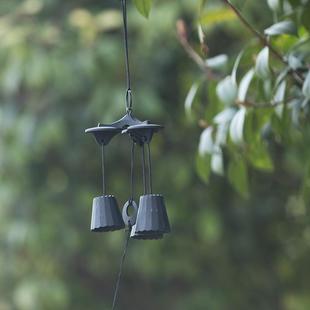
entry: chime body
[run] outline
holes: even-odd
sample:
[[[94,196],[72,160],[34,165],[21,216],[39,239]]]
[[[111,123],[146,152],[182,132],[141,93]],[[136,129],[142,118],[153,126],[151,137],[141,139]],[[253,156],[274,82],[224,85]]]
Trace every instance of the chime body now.
[[[96,127],[87,129],[86,133],[92,133],[98,143],[102,148],[109,144],[112,138],[118,134],[127,134],[132,141],[133,147],[138,146],[142,149],[143,158],[142,167],[143,173],[144,193],[140,196],[139,205],[133,200],[134,193],[131,193],[131,197],[124,205],[122,215],[115,197],[104,192],[102,196],[94,198],[91,219],[91,231],[96,232],[107,232],[122,229],[126,226],[131,229],[131,238],[139,240],[153,240],[162,239],[164,235],[170,232],[170,226],[163,196],[161,195],[152,193],[152,184],[150,144],[154,134],[164,127],[156,124],[151,124],[147,121],[142,122],[133,117],[131,113],[127,113],[123,118],[116,122],[108,125],[102,125],[100,124]],[[148,159],[149,179],[147,183],[146,170],[146,166],[144,150],[144,145],[148,145]],[[133,173],[133,164],[131,170],[131,182],[134,182]],[[133,212],[130,216],[128,211],[131,206],[133,208]],[[134,160],[134,152],[132,152],[132,163]],[[103,160],[102,165],[106,165]],[[103,174],[105,170],[103,166]],[[133,188],[133,183],[130,187]]]

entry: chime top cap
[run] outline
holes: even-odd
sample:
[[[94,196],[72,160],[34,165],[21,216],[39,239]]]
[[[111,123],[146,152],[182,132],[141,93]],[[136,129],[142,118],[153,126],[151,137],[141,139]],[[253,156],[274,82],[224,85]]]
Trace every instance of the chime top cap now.
[[[157,132],[162,129],[163,129],[163,125],[154,124],[150,124],[147,122],[143,122],[143,123],[136,125],[129,126],[127,129],[122,132],[123,133],[127,133],[130,135],[134,142],[141,144],[148,143],[152,140],[153,134]]]
[[[150,131],[156,132],[164,128],[164,126],[156,124],[150,124],[146,122],[143,123],[135,125],[129,126],[126,131],[128,131],[126,132],[135,131],[143,129],[152,130]]]
[[[85,130],[86,133],[90,133],[93,134],[97,142],[101,145],[107,145],[114,136],[121,132],[121,129],[119,128],[114,127],[110,126],[96,126],[98,127],[89,128]]]

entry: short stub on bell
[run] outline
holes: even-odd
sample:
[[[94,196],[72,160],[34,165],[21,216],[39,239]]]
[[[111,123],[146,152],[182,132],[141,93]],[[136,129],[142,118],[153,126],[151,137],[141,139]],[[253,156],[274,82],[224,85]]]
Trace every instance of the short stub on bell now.
[[[123,205],[122,217],[125,224],[127,226],[133,227],[135,225],[136,221],[137,214],[138,210],[138,207],[135,201],[131,200],[129,200]]]
[[[120,133],[121,133],[122,129],[111,126],[99,126],[91,128],[85,130],[86,133],[90,133],[93,134],[98,144],[103,145],[107,145],[114,136]]]
[[[170,233],[170,225],[165,205],[163,196],[155,194],[148,194],[140,197],[140,200],[137,217],[135,228],[135,234],[139,236],[143,235],[146,239],[151,239],[151,236],[158,236],[163,234]]]
[[[123,229],[125,226],[116,200],[113,195],[106,195],[104,196],[97,197],[93,199],[92,215],[91,222],[91,231],[96,232],[106,232],[118,230]]]
[[[141,145],[145,143],[150,143],[154,134],[155,133],[164,128],[163,127],[163,126],[155,124],[150,124],[146,122],[144,122],[144,123],[136,125],[130,126],[125,130],[124,129],[123,133],[128,133],[135,143],[137,143]]]

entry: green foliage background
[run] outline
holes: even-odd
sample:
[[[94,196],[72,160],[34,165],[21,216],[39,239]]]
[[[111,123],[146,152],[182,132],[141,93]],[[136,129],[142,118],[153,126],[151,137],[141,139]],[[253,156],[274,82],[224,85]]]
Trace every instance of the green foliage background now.
[[[197,20],[203,25],[209,50],[209,58],[221,54],[229,55],[226,68],[216,71],[223,79],[232,67],[239,52],[253,37],[220,1],[210,1],[205,8],[200,1],[158,1],[154,2],[148,20],[141,16],[133,5],[129,6],[131,64],[134,78],[134,109],[138,118],[151,119],[165,125],[165,132],[156,137],[153,144],[154,188],[165,195],[173,232],[162,241],[156,242],[131,241],[125,266],[119,309],[178,309],[262,310],[275,309],[302,310],[310,308],[310,269],[309,164],[310,131],[306,111],[296,126],[291,123],[291,110],[271,123],[273,130],[261,131],[274,112],[270,107],[262,110],[248,109],[241,139],[244,144],[236,146],[229,140],[223,151],[224,178],[217,165],[211,164],[209,154],[196,155],[202,130],[196,123],[213,124],[213,117],[226,108],[216,95],[217,82],[211,81],[199,87],[199,91],[184,111],[184,101],[192,84],[201,78],[201,72],[186,54],[177,38],[176,23],[181,17],[188,24],[187,35],[195,50],[199,51]],[[47,0],[9,1],[0,2],[0,300],[0,310],[109,309],[125,232],[109,234],[90,234],[89,229],[92,198],[100,194],[100,152],[92,138],[84,134],[84,129],[100,122],[111,122],[124,114],[124,64],[119,1]],[[108,151],[108,190],[116,195],[120,204],[126,201],[129,193],[129,145],[125,136],[114,140]],[[235,4],[255,27],[262,31],[283,16],[283,12],[276,15],[264,1],[235,0]],[[244,74],[250,69],[262,47],[255,43],[241,61],[239,70]],[[289,35],[272,42],[283,52],[294,43]],[[269,102],[261,85],[255,85],[255,100]],[[301,37],[307,37],[306,17],[302,17],[302,22],[296,23]],[[302,5],[302,11],[309,13],[308,1],[290,1],[293,7]],[[309,41],[299,53],[309,65]],[[140,12],[147,16],[151,1],[146,1]],[[280,64],[275,61],[273,67],[275,78]],[[264,60],[258,72],[267,71]],[[232,136],[240,140],[240,131]],[[269,6],[279,2],[269,1]],[[196,12],[201,3],[202,11]]]

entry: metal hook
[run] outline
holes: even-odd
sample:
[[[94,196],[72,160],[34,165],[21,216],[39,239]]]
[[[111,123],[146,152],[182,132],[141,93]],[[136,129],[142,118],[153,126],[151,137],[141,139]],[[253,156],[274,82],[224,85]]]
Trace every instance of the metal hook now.
[[[132,92],[130,88],[128,90],[127,88],[126,95],[126,112],[129,113],[132,111]]]

